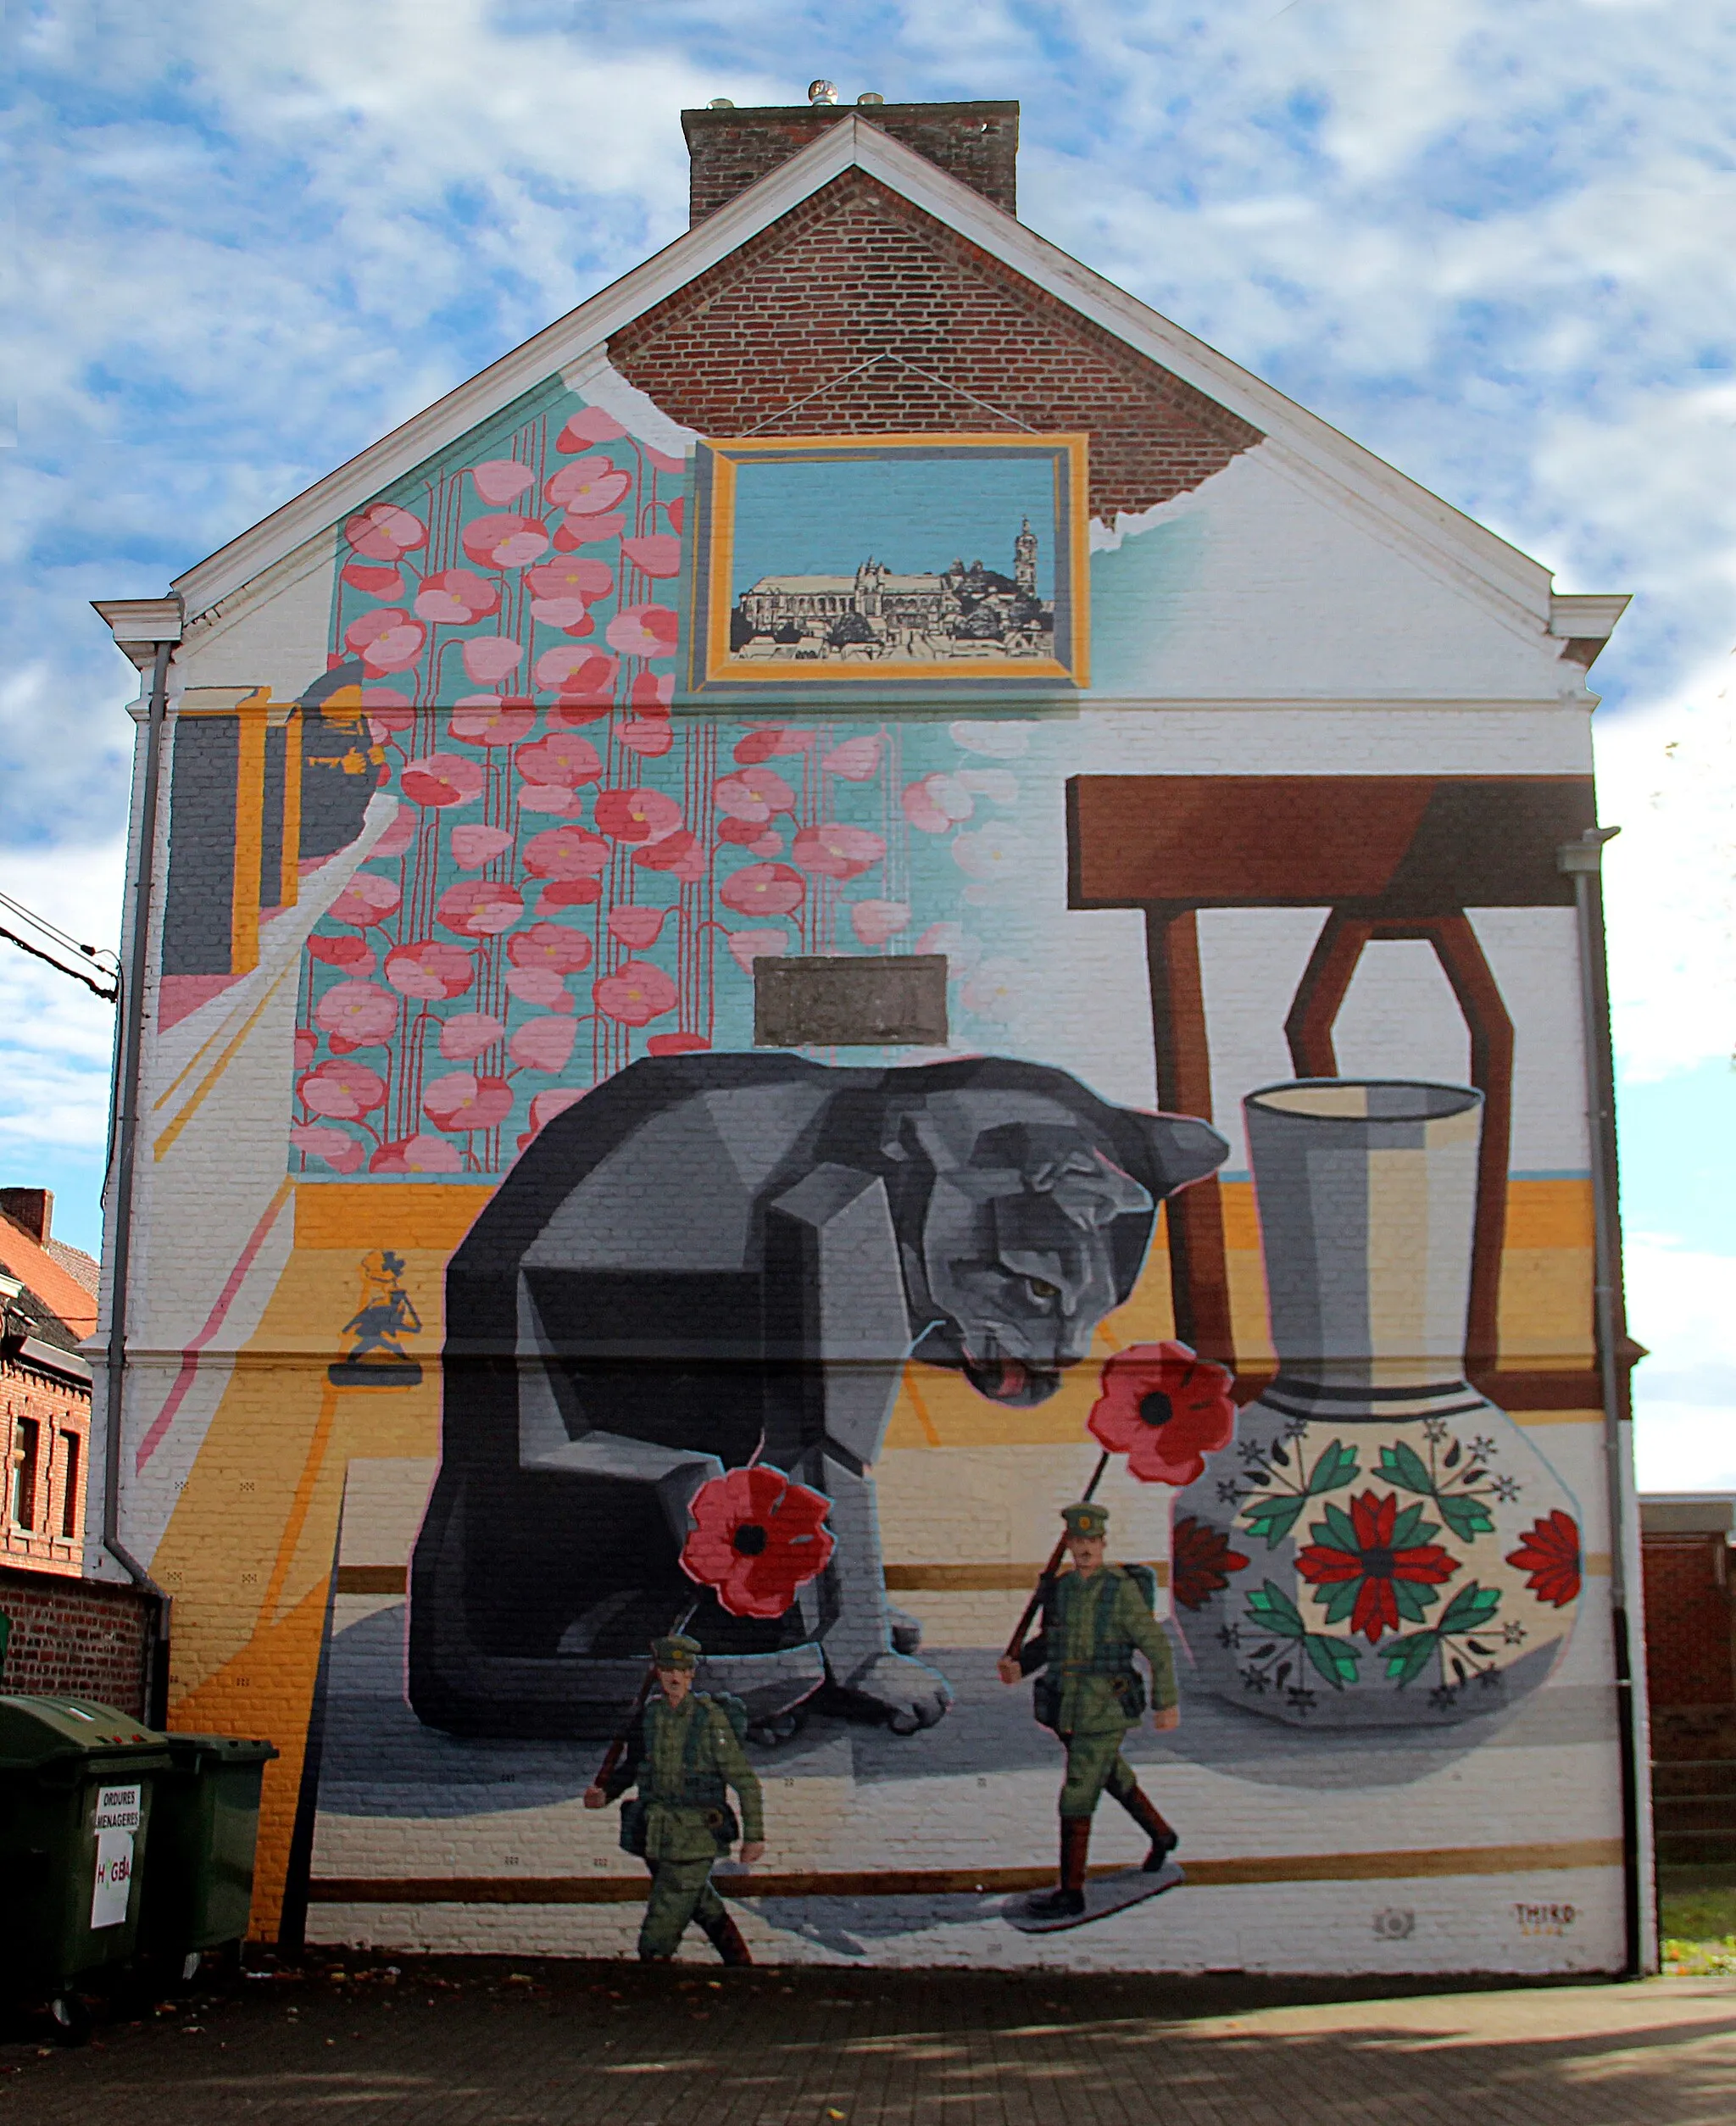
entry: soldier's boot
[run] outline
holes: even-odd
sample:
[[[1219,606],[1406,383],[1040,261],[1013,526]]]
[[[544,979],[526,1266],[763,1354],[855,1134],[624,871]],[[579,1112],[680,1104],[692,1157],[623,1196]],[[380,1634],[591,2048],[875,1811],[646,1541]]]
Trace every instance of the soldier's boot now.
[[[1137,1784],[1129,1795],[1119,1797],[1125,1810],[1151,1840],[1150,1849],[1143,1864],[1143,1872],[1159,1872],[1179,1842],[1179,1834]]]
[[[715,1919],[700,1921],[699,1924],[726,1966],[752,1966],[754,1958],[732,1915],[726,1913]]]
[[[1060,1818],[1060,1883],[1055,1890],[1032,1896],[1027,1908],[1032,1917],[1056,1918],[1082,1916],[1084,1910],[1083,1889],[1091,1833],[1091,1819],[1088,1817]]]

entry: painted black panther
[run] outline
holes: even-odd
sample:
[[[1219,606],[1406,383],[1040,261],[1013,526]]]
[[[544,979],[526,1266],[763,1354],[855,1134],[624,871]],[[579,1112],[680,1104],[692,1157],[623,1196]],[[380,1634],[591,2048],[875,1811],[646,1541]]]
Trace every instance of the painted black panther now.
[[[500,1736],[604,1734],[637,1686],[648,1639],[667,1628],[698,1592],[677,1564],[691,1496],[707,1478],[760,1455],[830,1498],[834,1558],[778,1620],[736,1618],[707,1596],[689,1627],[708,1650],[708,1683],[742,1695],[760,1734],[787,1732],[793,1710],[824,1685],[843,1709],[909,1733],[940,1719],[951,1697],[943,1677],[913,1656],[920,1628],[887,1606],[871,1472],[906,1356],[959,1368],[987,1399],[1023,1407],[1048,1397],[1138,1277],[1161,1199],[1216,1168],[1227,1147],[1205,1122],[1110,1106],[1062,1071],[1010,1060],[975,1059],[893,1070],[825,1067],[787,1055],[700,1054],[637,1062],[593,1091],[538,1134],[448,1266],[442,1465],[414,1556],[409,1625],[409,1693],[422,1720],[455,1733]]]

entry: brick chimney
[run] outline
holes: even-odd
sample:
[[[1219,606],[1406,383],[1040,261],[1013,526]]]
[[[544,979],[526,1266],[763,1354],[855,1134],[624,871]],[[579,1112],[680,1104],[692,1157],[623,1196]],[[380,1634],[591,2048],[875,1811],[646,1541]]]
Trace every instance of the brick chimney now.
[[[787,107],[715,108],[683,110],[681,120],[690,153],[690,224],[696,224],[795,154],[830,127],[851,115],[861,116],[1010,214],[1015,213],[1015,164],[1020,105],[1015,101],[856,105],[823,103]]]
[[[53,1192],[41,1188],[9,1187],[0,1188],[0,1211],[24,1231],[40,1245],[51,1238]]]

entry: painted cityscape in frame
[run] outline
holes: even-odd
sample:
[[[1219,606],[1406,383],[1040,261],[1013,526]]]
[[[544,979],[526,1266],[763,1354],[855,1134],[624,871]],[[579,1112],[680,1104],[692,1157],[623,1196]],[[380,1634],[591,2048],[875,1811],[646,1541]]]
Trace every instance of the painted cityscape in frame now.
[[[1086,684],[1086,442],[1083,435],[930,434],[709,441],[699,451],[693,678],[694,688],[925,681]]]

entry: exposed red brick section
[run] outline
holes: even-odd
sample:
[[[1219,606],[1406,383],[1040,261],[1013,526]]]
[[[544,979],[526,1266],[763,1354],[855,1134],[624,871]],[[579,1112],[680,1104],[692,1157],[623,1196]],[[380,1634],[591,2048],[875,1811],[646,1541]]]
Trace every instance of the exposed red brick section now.
[[[685,110],[681,118],[690,154],[690,220],[696,224],[811,143],[832,125],[852,115],[861,116],[1010,214],[1016,212],[1015,170],[1020,107],[1016,102],[887,104],[854,109],[841,106],[760,107]]]
[[[847,171],[707,273],[621,330],[609,343],[613,363],[671,417],[707,435],[1024,429],[1090,433],[1092,514],[1108,522],[1195,487],[1261,438],[1260,431],[1115,338],[860,170]]]
[[[1733,1638],[1729,1550],[1722,1534],[1648,1534],[1642,1542],[1648,1685],[1651,1703],[1657,1708],[1719,1706],[1736,1704],[1736,1641]]]
[[[11,1632],[0,1683],[5,1693],[85,1697],[109,1704],[143,1718],[147,1652],[154,1622],[153,1605],[133,1588],[0,1567],[0,1611],[11,1619]]]

